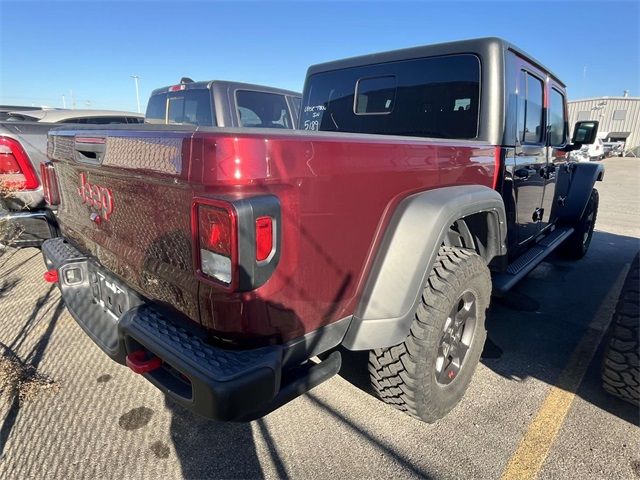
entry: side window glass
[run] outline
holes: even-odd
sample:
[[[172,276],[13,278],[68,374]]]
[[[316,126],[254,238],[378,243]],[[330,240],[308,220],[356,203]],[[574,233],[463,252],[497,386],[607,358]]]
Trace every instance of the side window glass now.
[[[565,142],[565,121],[564,98],[562,94],[555,89],[552,88],[549,105],[549,146],[562,146]]]
[[[541,80],[523,71],[522,70],[519,83],[518,116],[518,130],[520,140],[524,143],[541,143],[542,139],[543,101],[543,84]]]
[[[355,115],[372,114],[386,114],[391,113],[394,107],[397,85],[397,81],[396,76],[388,76],[364,78],[358,80],[356,87]]]
[[[525,131],[524,141],[527,143],[540,143],[542,139],[543,89],[543,82],[531,75],[527,75],[527,91],[526,108]]]
[[[250,109],[245,107],[239,106],[238,108],[240,116],[241,123],[243,127],[257,127],[261,126],[261,120],[258,116],[254,111]]]
[[[117,124],[126,123],[126,117],[86,117],[83,123],[100,125],[109,124]]]
[[[240,123],[242,127],[283,128],[292,128],[289,115],[289,110],[284,96],[279,94],[264,92],[244,90],[236,90],[236,97],[237,106],[240,119]]]

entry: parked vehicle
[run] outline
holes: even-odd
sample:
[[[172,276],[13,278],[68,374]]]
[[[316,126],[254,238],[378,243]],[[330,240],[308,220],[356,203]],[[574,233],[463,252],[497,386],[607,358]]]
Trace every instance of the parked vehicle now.
[[[301,97],[300,93],[265,86],[225,81],[204,81],[196,82],[184,77],[179,84],[154,90],[149,100],[145,117],[146,123],[229,127],[280,128],[293,129],[298,121]]]
[[[5,119],[0,122],[0,218],[6,238],[0,238],[0,243],[6,241],[15,246],[38,246],[46,239],[58,234],[54,213],[46,205],[40,171],[42,165],[46,160],[46,151],[47,135],[50,129],[69,123],[102,125],[119,124],[141,124],[145,118],[140,114],[130,112],[102,110],[33,109],[6,112]]]
[[[46,123],[103,125],[116,124],[139,124],[144,122],[144,116],[138,113],[122,111],[102,110],[84,110],[80,109],[76,110],[56,109],[39,109],[35,110],[21,110],[9,112],[5,122],[37,122]]]
[[[633,260],[621,291],[609,329],[603,360],[602,371],[602,383],[605,390],[615,396],[633,404],[640,406],[640,254],[637,254]]]
[[[603,159],[605,155],[604,143],[601,138],[597,138],[593,143],[594,144],[584,145],[578,150],[571,152],[571,156],[573,160],[586,162],[593,161],[599,161]]]
[[[0,105],[0,121],[3,121],[10,116],[10,112],[18,111],[41,110],[45,109],[46,107],[25,106],[9,105]]]
[[[260,417],[333,376],[341,367],[340,347],[369,351],[371,383],[384,401],[428,423],[441,418],[457,404],[468,387],[486,338],[484,322],[492,291],[501,296],[558,247],[570,258],[581,258],[589,248],[598,208],[598,192],[592,187],[605,174],[602,164],[568,162],[565,153],[594,142],[598,122],[578,122],[568,143],[565,85],[539,62],[503,39],[489,38],[413,48],[348,59],[310,67],[304,88],[300,124],[306,131],[161,125],[102,129],[72,128],[50,132],[48,185],[56,185],[61,193],[58,213],[63,237],[44,242],[45,280],[58,284],[69,311],[82,328],[110,357],[142,375],[177,402],[205,416],[222,420],[245,420]]]
[[[603,144],[605,157],[624,156],[624,148],[625,142],[621,141],[616,141],[614,142],[604,142]]]

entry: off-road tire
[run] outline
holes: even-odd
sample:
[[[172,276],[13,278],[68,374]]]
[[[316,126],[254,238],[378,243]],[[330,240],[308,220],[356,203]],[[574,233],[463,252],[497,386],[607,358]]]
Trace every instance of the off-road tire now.
[[[484,322],[491,295],[491,280],[489,270],[483,260],[473,251],[451,247],[441,247],[424,291],[408,335],[403,343],[392,347],[372,350],[369,356],[369,370],[372,386],[382,400],[418,419],[431,423],[441,418],[457,405],[467,389],[479,360],[486,337]],[[436,378],[436,369],[441,343],[445,337],[445,328],[452,309],[467,292],[472,292],[477,302],[473,335],[456,377],[446,385],[440,384]]]
[[[636,405],[640,405],[640,301],[640,253],[634,259],[622,289],[612,320],[608,336],[608,342],[604,354],[602,369],[603,388],[611,394]]]
[[[561,253],[567,258],[575,260],[581,259],[587,252],[591,242],[598,212],[599,200],[599,195],[596,189],[593,188],[584,211],[579,221],[574,226],[575,230],[563,243],[560,248]]]

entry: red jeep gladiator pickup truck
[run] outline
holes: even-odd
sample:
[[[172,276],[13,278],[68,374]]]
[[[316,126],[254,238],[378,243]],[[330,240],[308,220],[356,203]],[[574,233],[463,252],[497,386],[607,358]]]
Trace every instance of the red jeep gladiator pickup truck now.
[[[313,66],[308,71],[301,109],[300,127],[308,131],[157,125],[124,128],[55,130],[49,136],[50,178],[45,184],[59,186],[58,218],[64,237],[46,241],[42,248],[48,281],[57,283],[70,313],[85,331],[108,355],[139,373],[179,403],[203,415],[222,420],[247,420],[260,417],[338,373],[341,365],[340,348],[370,351],[370,378],[381,399],[423,421],[434,422],[456,406],[470,382],[485,341],[485,315],[492,293],[503,294],[558,246],[573,259],[584,255],[590,243],[599,200],[594,185],[604,174],[601,164],[568,162],[566,152],[593,141],[598,123],[580,121],[569,144],[565,86],[539,62],[504,40],[491,38],[420,47],[359,57]]]

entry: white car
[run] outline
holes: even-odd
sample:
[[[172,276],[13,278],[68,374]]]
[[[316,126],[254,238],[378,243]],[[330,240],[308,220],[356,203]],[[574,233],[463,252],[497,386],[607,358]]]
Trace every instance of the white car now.
[[[588,156],[590,161],[595,161],[604,159],[604,143],[601,138],[597,138],[594,143],[587,146],[587,150]]]
[[[604,159],[604,143],[601,138],[597,138],[593,144],[583,145],[579,150],[573,151],[570,155],[572,159],[585,162],[590,161],[598,161]]]

